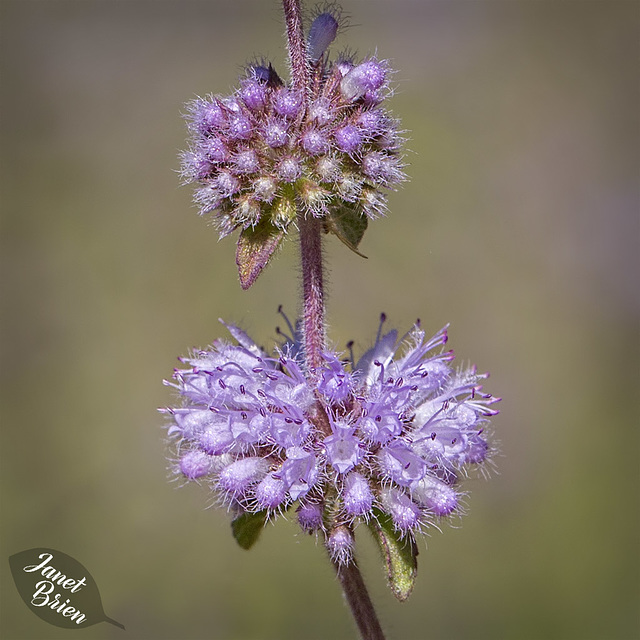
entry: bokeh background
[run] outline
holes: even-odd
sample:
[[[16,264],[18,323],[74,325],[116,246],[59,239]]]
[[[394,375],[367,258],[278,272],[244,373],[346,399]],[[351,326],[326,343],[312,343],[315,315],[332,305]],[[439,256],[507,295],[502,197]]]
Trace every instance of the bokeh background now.
[[[397,69],[392,109],[409,131],[409,183],[391,198],[391,214],[371,225],[362,245],[366,261],[329,239],[331,338],[340,347],[353,338],[361,350],[371,345],[381,310],[401,329],[420,317],[428,332],[451,322],[450,343],[461,358],[493,373],[486,388],[505,399],[494,425],[501,451],[493,478],[471,480],[468,515],[422,542],[418,583],[408,603],[394,602],[366,531],[359,532],[361,563],[390,640],[453,639],[638,639],[639,319],[638,256],[639,81],[638,72],[639,3],[616,0],[344,1],[352,25],[332,47],[379,53]],[[126,625],[126,633],[104,623],[73,634],[88,639],[278,640],[347,639],[357,636],[322,548],[286,521],[268,529],[251,553],[241,550],[231,538],[226,513],[211,509],[205,488],[168,484],[162,418],[155,410],[172,399],[161,380],[170,376],[177,356],[223,335],[218,316],[240,324],[264,345],[273,341],[279,303],[295,316],[299,283],[294,242],[247,293],[240,290],[235,273],[233,240],[221,242],[190,205],[190,189],[178,187],[177,154],[184,145],[183,103],[197,94],[230,92],[246,60],[264,55],[286,74],[282,19],[276,1],[3,1],[1,7],[2,291],[2,456],[1,637],[10,640],[53,640],[72,636],[37,619],[20,600],[8,572],[7,556],[36,545],[57,548],[84,563],[99,584],[106,613]]]

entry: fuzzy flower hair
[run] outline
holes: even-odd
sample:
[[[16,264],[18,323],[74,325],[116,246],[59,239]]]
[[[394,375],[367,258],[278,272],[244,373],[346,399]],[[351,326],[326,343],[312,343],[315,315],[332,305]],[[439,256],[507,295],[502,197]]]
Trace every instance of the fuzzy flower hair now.
[[[229,96],[210,95],[197,98],[186,106],[190,148],[181,155],[181,174],[184,182],[196,184],[194,199],[201,215],[212,214],[222,237],[241,229],[237,257],[242,287],[249,288],[300,213],[322,219],[326,231],[336,235],[348,246],[355,251],[370,220],[386,210],[386,190],[394,188],[405,179],[400,151],[401,141],[397,123],[382,106],[389,89],[389,66],[374,56],[358,62],[346,54],[331,62],[325,52],[338,32],[338,17],[327,11],[319,15],[311,25],[307,46],[312,82],[307,96],[284,83],[270,62],[263,61],[250,65],[236,90]],[[247,265],[246,255],[255,244],[263,249],[258,264]]]
[[[474,367],[452,368],[453,352],[444,350],[447,339],[446,327],[428,340],[417,323],[401,341],[396,331],[382,332],[383,317],[375,344],[358,361],[342,359],[336,352],[326,351],[321,368],[304,372],[297,339],[290,339],[271,356],[264,352],[238,326],[227,326],[236,343],[217,341],[210,349],[193,353],[167,384],[174,386],[182,400],[181,406],[164,410],[170,417],[169,435],[175,440],[177,454],[173,466],[175,473],[189,480],[206,481],[221,502],[236,513],[262,513],[266,521],[296,505],[299,525],[306,531],[322,531],[330,554],[339,563],[350,563],[354,543],[353,530],[357,522],[388,516],[399,534],[412,539],[423,527],[455,512],[459,506],[459,482],[471,467],[483,464],[491,451],[485,435],[489,418],[498,412],[491,406],[500,399],[482,392],[481,382],[488,374],[478,374]]]

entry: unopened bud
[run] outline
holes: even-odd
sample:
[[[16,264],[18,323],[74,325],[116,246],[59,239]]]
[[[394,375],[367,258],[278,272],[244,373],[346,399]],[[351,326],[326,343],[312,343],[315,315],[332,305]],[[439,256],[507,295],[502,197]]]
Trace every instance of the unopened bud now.
[[[337,19],[330,13],[326,12],[317,16],[311,25],[308,40],[308,53],[312,61],[317,61],[325,52],[336,37],[339,25]]]

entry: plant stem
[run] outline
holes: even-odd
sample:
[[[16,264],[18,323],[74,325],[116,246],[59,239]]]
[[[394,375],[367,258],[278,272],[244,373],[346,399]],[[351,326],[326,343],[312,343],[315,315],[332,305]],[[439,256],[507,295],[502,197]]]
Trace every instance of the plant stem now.
[[[323,262],[322,257],[322,226],[320,220],[299,211],[297,221],[299,230],[303,287],[303,329],[305,353],[306,372],[311,382],[316,380],[315,372],[322,363],[322,354],[325,349],[324,296]],[[302,22],[300,0],[283,0],[283,7],[286,23],[288,48],[291,65],[293,87],[307,98],[310,90],[309,68]]]
[[[311,216],[305,216],[304,213],[298,213],[298,220],[302,274],[303,296],[303,331],[307,374],[310,380],[316,380],[316,372],[323,363],[323,353],[326,341],[324,316],[325,312],[322,249],[322,228],[321,221]]]
[[[371,600],[356,562],[353,558],[349,565],[340,565],[333,563],[338,577],[341,583],[343,591],[363,640],[385,640],[384,635]]]
[[[306,215],[299,208],[297,219],[299,231],[303,294],[303,327],[306,374],[311,383],[317,382],[317,373],[323,363],[323,353],[326,347],[325,320],[324,281],[322,247],[322,221],[310,215]],[[332,561],[346,598],[363,640],[384,640],[384,636],[374,608],[357,565],[354,559],[345,566]],[[293,87],[302,94],[306,106],[311,92],[309,67],[302,23],[300,0],[282,0],[287,30],[288,49],[291,65]],[[331,428],[324,408],[318,399],[317,425],[331,436]]]
[[[309,69],[302,23],[302,17],[300,4],[300,0],[283,0],[283,6],[287,30],[287,36],[288,48],[291,66],[292,79],[293,87],[303,95],[305,103],[307,103],[309,88]]]

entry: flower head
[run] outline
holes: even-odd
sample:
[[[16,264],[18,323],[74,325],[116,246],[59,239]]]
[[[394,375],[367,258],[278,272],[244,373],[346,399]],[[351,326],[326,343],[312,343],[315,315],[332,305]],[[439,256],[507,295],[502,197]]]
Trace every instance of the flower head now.
[[[304,371],[296,338],[291,338],[269,356],[236,326],[227,326],[236,343],[220,342],[183,360],[185,367],[175,371],[171,384],[182,398],[181,406],[164,410],[170,417],[169,435],[175,440],[177,455],[173,471],[189,480],[208,481],[221,502],[237,511],[262,513],[273,518],[297,503],[298,520],[304,531],[324,530],[328,548],[338,562],[349,562],[353,540],[351,532],[355,523],[387,513],[399,534],[412,537],[431,522],[457,511],[460,494],[459,483],[470,467],[482,464],[492,451],[485,435],[489,418],[498,412],[491,407],[499,399],[482,392],[481,381],[487,377],[471,367],[452,368],[453,353],[443,349],[447,341],[446,327],[428,340],[418,324],[400,341],[395,330],[379,334],[374,345],[356,362],[342,359],[334,352],[326,352],[322,366],[313,372]]]
[[[315,18],[310,28],[307,51],[313,79],[307,96],[284,83],[271,64],[263,61],[250,65],[235,91],[229,96],[211,95],[197,98],[187,105],[187,119],[190,136],[189,149],[181,154],[181,174],[184,182],[196,184],[194,199],[201,215],[212,214],[222,237],[240,228],[238,263],[242,287],[250,286],[279,244],[298,213],[325,219],[327,229],[355,250],[366,228],[367,220],[383,213],[386,207],[385,190],[393,189],[404,180],[398,124],[381,105],[389,91],[390,69],[385,61],[370,57],[361,62],[345,57],[330,62],[326,50],[336,36],[339,17],[326,10]],[[256,273],[245,267],[250,255],[259,253],[255,246],[247,253],[247,242],[266,248],[256,260],[260,263]]]

